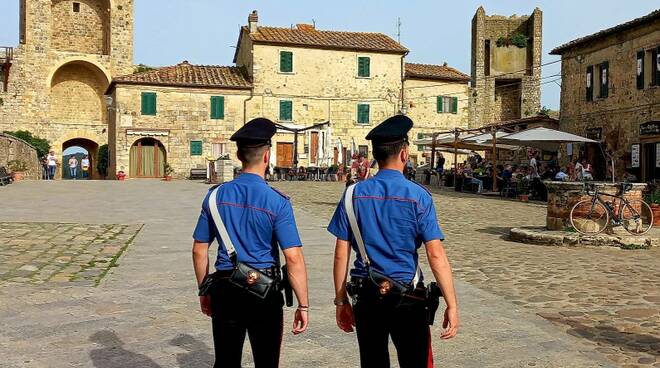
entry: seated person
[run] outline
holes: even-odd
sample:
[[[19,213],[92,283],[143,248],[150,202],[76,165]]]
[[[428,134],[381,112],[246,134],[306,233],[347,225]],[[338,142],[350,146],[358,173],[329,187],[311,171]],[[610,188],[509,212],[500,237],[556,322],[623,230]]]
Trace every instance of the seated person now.
[[[466,164],[464,169],[463,170],[463,175],[465,179],[466,179],[468,183],[473,183],[478,185],[478,188],[477,193],[482,193],[483,191],[483,181],[479,179],[474,178],[472,169],[470,164]]]
[[[564,167],[562,167],[559,172],[555,175],[554,180],[559,181],[567,181],[569,177],[569,176],[567,173],[567,169]]]

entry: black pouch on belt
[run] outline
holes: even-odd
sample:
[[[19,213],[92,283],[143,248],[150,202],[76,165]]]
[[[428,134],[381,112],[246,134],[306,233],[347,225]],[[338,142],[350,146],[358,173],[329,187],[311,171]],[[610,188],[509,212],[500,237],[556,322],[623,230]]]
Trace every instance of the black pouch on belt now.
[[[439,300],[442,295],[442,291],[438,286],[436,282],[430,282],[426,289],[427,316],[427,322],[430,326],[434,324],[435,315],[440,304]]]
[[[409,286],[405,284],[395,280],[369,267],[368,273],[371,280],[378,288],[378,292],[382,295],[390,295],[401,296],[410,290]]]
[[[229,280],[233,284],[263,299],[267,296],[268,293],[275,283],[275,280],[257,269],[250,266],[242,262],[236,262],[236,266]]]

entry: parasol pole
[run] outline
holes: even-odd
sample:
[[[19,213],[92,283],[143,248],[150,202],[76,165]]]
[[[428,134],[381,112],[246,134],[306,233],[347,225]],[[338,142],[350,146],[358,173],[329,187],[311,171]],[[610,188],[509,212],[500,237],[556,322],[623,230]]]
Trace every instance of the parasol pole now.
[[[435,168],[435,164],[436,148],[436,137],[437,137],[436,133],[433,133],[432,138],[432,147],[431,156],[430,165],[429,169],[432,170]]]
[[[458,175],[458,171],[457,154],[458,154],[457,150],[459,133],[458,128],[455,128],[454,133],[455,138],[454,141],[454,166],[455,170],[454,177],[454,186],[456,189]]]
[[[497,131],[493,126],[492,131],[493,138],[492,159],[492,178],[493,182],[492,189],[493,192],[497,192],[497,174],[496,170],[497,158],[497,145],[496,147],[497,141]]]

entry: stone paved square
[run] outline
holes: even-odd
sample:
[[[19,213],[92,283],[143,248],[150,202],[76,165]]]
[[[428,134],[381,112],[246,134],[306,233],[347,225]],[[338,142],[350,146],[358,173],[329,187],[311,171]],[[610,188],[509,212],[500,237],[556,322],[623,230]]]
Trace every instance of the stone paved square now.
[[[134,180],[125,182],[24,182],[0,189],[2,240],[0,266],[4,276],[0,284],[0,354],[3,367],[211,367],[213,356],[210,321],[199,312],[190,256],[191,234],[208,185],[189,181]],[[505,235],[511,226],[539,226],[544,222],[544,205],[503,200],[433,189],[439,220],[447,237],[445,245],[455,272],[462,326],[458,338],[445,342],[437,338],[441,327],[432,326],[435,360],[438,366],[480,367],[659,367],[659,248],[629,251],[611,247],[551,247],[510,242]],[[356,335],[341,333],[335,325],[331,274],[334,239],[324,230],[344,187],[340,183],[284,182],[272,184],[292,197],[310,275],[312,323],[308,332],[296,337],[285,331],[281,367],[354,367],[358,365]],[[114,258],[123,245],[128,244],[119,261],[95,288],[97,277],[80,267],[66,271],[71,264],[88,264],[95,259]],[[87,199],[83,210],[67,205],[67,194],[74,191]],[[54,272],[48,281],[41,284],[30,280],[40,272]],[[246,345],[244,367],[254,366]],[[292,310],[285,310],[285,326],[290,326]],[[56,283],[54,279],[62,273],[72,273]],[[20,199],[32,195],[36,200],[27,203]],[[58,263],[58,257],[68,257],[65,263]],[[40,205],[48,195],[48,206]]]
[[[0,222],[0,283],[22,283],[41,284],[46,282],[55,283],[71,283],[83,286],[97,286],[111,269],[118,266],[117,262],[141,228],[141,225],[88,224],[63,223]]]

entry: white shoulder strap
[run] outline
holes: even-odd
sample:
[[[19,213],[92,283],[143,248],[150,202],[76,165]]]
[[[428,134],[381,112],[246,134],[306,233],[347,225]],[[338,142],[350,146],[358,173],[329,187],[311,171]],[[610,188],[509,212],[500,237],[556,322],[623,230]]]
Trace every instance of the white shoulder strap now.
[[[346,211],[350,226],[357,243],[360,255],[366,267],[370,267],[370,261],[368,257],[360,229],[358,225],[356,215],[353,204],[353,195],[356,184],[351,184],[346,190],[344,199],[344,203]]]
[[[217,202],[217,196],[219,188],[220,187],[216,187],[212,192],[209,198],[209,207],[211,214],[213,222],[214,222],[220,236],[221,240],[225,247],[230,258],[234,258],[236,254],[235,248],[227,231],[223,221],[219,213]]]
[[[370,261],[367,254],[366,249],[357,220],[353,204],[353,197],[355,188],[357,184],[353,184],[348,187],[345,192],[344,203],[350,226],[357,243],[359,252],[364,264],[368,268],[370,265]],[[414,288],[417,284],[421,276],[421,271],[418,263],[417,262],[416,272],[412,282]]]

